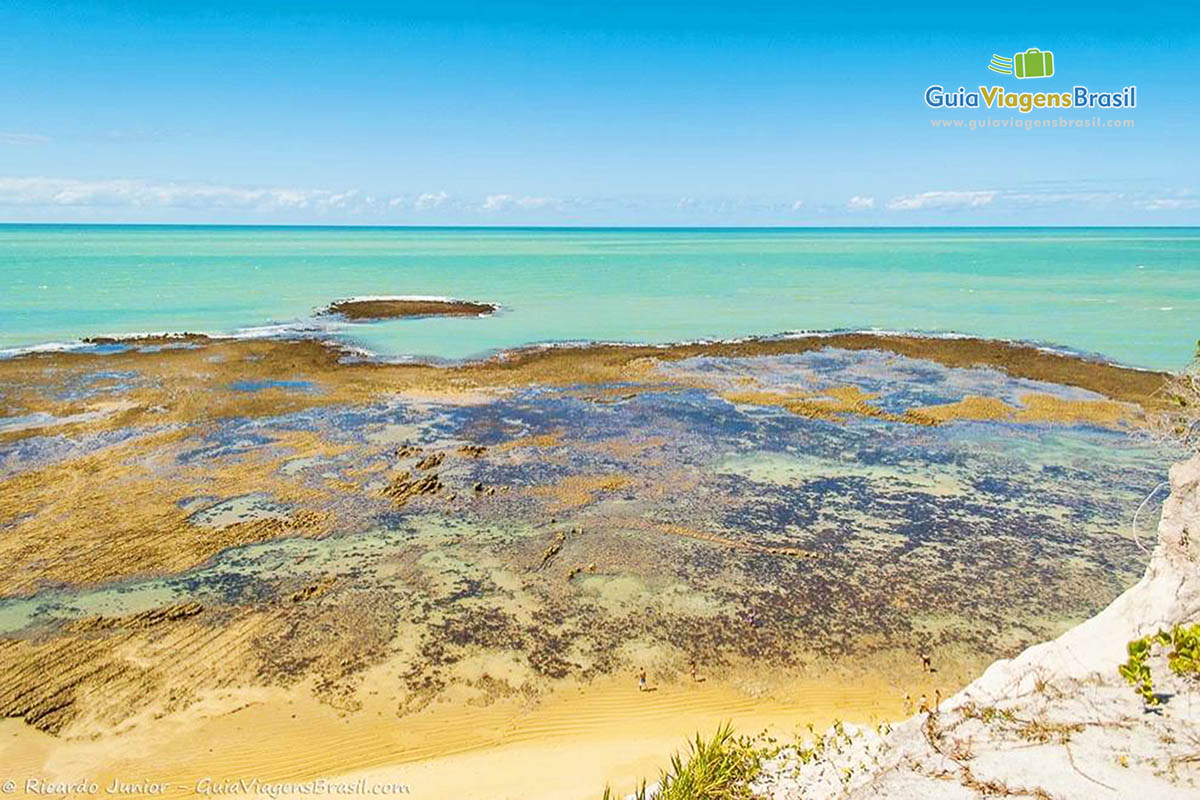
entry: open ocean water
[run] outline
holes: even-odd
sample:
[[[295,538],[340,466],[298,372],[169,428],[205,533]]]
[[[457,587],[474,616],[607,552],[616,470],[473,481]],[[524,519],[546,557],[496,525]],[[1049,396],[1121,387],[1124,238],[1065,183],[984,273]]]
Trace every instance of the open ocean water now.
[[[465,358],[508,347],[555,341],[666,342],[818,330],[861,329],[970,334],[1051,344],[1143,367],[1179,368],[1192,359],[1200,332],[1200,228],[964,229],[476,229],[293,227],[0,225],[0,350],[8,351],[95,335],[192,331],[265,335],[306,328],[365,348],[379,355]],[[435,295],[501,303],[503,312],[490,318],[416,319],[352,325],[314,317],[314,312],[335,299],[361,295]]]

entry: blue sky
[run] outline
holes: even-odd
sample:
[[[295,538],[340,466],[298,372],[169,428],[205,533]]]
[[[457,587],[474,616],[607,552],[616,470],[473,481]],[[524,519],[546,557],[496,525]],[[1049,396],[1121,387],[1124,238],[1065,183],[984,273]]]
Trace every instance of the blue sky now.
[[[818,9],[764,3],[562,2],[312,3],[9,3],[0,6],[0,220],[364,224],[751,225],[1200,224],[1200,183],[1197,43],[1200,11],[1187,5],[991,4],[972,12],[960,4],[824,4]],[[1068,91],[1075,83],[1106,92],[1137,84],[1138,108],[1126,111],[1042,113],[1031,118],[1132,119],[1133,129],[933,129],[931,119],[1024,119],[1014,111],[933,111],[921,99],[934,82],[952,88],[999,84],[1012,91]],[[1011,55],[1030,46],[1054,51],[1057,75],[1045,80],[1016,80],[986,70],[991,54]]]

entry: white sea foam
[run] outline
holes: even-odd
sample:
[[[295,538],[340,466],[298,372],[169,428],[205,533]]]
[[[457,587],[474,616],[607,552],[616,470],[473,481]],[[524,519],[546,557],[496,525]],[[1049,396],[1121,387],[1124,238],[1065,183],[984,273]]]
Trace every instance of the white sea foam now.
[[[201,336],[212,340],[263,339],[315,339],[347,351],[356,350],[365,355],[368,351],[350,346],[343,340],[335,338],[335,334],[348,327],[347,323],[336,321],[319,321],[314,319],[246,327],[228,331],[191,330],[187,331],[141,331],[101,333],[70,342],[53,342],[0,349],[0,360],[36,353],[81,352],[99,351],[112,346],[140,349],[151,346],[159,346],[157,341],[152,345],[142,340],[163,340],[164,346],[186,346],[186,336]]]
[[[457,302],[472,302],[446,296],[434,295],[358,295],[333,300],[329,305],[334,305],[342,303],[359,302],[392,301],[411,301],[456,303]]]
[[[0,359],[6,359],[28,354],[66,352],[89,349],[96,346],[79,340],[73,342],[52,342],[0,349]]]

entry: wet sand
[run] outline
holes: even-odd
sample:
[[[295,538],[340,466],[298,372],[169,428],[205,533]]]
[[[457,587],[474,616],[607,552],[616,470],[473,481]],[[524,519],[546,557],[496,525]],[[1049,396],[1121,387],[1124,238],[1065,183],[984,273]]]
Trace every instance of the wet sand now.
[[[218,782],[257,778],[268,783],[322,779],[407,784],[414,798],[588,800],[598,796],[606,782],[625,793],[641,776],[651,780],[690,736],[730,720],[742,733],[771,735],[783,743],[805,733],[808,723],[821,730],[837,719],[871,724],[903,717],[903,692],[932,694],[933,688],[952,686],[965,679],[965,671],[933,678],[903,669],[887,679],[869,676],[796,680],[769,687],[756,677],[654,682],[654,692],[640,692],[632,679],[609,678],[578,686],[562,686],[536,704],[510,700],[483,708],[449,702],[399,720],[385,697],[389,688],[386,669],[379,669],[364,682],[368,700],[354,715],[340,714],[303,691],[264,690],[209,698],[189,713],[168,717],[118,736],[94,740],[60,740],[12,721],[0,723],[0,756],[9,775],[76,781],[85,776],[105,786],[114,779],[172,784],[160,797],[193,796],[197,782],[206,777]]]

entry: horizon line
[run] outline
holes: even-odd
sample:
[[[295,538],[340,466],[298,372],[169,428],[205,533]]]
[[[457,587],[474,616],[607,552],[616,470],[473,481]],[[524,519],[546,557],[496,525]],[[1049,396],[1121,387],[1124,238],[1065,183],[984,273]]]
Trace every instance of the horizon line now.
[[[652,225],[471,225],[456,224],[433,225],[326,223],[255,223],[185,222],[128,222],[98,221],[94,222],[0,221],[0,227],[62,227],[95,228],[141,227],[156,228],[236,228],[259,229],[347,229],[374,230],[480,230],[577,231],[817,231],[840,230],[965,230],[978,229],[1001,230],[1079,230],[1200,229],[1200,224],[1180,224],[1108,225],[1098,224],[1030,225],[1011,224],[1003,225],[976,224],[942,225]]]

